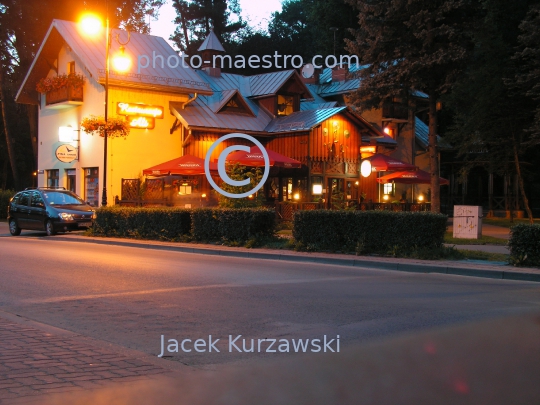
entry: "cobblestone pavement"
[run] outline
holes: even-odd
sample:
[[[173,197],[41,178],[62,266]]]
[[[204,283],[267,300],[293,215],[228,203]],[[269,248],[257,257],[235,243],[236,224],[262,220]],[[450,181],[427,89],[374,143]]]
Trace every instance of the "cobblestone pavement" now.
[[[53,333],[5,319],[0,317],[0,405],[36,401],[36,396],[76,390],[100,388],[111,383],[130,382],[150,379],[158,375],[172,375],[171,370],[157,365],[153,361],[137,358],[137,356],[121,353],[114,349],[90,344],[80,335],[59,334]]]

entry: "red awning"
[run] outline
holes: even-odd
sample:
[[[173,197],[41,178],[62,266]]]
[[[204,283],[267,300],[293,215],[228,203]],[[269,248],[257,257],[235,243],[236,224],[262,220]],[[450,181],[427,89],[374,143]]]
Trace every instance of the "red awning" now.
[[[240,151],[234,152],[228,155],[227,162],[232,163],[238,163],[244,166],[255,167],[264,167],[264,158],[259,148],[255,146],[250,148],[250,152]],[[266,149],[269,159],[271,167],[298,168],[302,166],[302,162],[290,158],[268,149]]]
[[[183,156],[163,163],[144,170],[143,171],[143,175],[152,175],[156,176],[171,175],[205,175],[204,166],[204,160],[200,158],[190,155],[185,155]],[[210,161],[210,171],[217,171],[217,164]]]
[[[425,171],[419,170],[415,171],[405,171],[395,172],[381,177],[376,179],[376,181],[383,184],[393,182],[397,183],[410,184],[431,184],[431,175]],[[440,185],[448,185],[449,181],[443,178],[439,178]]]
[[[407,163],[401,161],[392,157],[377,153],[370,157],[363,160],[369,160],[371,164],[372,171],[390,171],[399,170],[401,171],[416,170],[417,166]]]

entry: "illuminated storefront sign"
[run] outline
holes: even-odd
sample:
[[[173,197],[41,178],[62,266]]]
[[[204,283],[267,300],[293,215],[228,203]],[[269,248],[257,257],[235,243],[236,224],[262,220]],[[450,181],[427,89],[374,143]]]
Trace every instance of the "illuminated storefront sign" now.
[[[155,127],[155,120],[153,117],[135,116],[126,117],[130,127],[131,128],[152,129]]]
[[[162,119],[164,116],[164,108],[160,106],[150,105],[131,103],[127,103],[119,102],[117,105],[117,114],[129,116],[148,117]]]
[[[56,149],[55,154],[56,158],[61,162],[66,163],[70,163],[78,159],[78,149],[68,144],[64,144],[62,145],[61,145]]]

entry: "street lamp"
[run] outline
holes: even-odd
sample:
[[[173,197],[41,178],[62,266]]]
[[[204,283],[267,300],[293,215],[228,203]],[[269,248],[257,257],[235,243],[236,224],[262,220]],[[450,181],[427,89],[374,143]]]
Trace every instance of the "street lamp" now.
[[[111,30],[109,25],[108,4],[107,0],[106,7],[106,52],[105,75],[105,109],[104,118],[105,122],[104,135],[104,150],[102,202],[102,206],[107,206],[107,158],[108,130],[107,126],[108,122],[108,109],[109,87],[110,59],[111,37]],[[130,41],[130,33],[128,30],[128,40],[124,43],[120,42],[118,33],[116,40],[120,46],[120,54],[114,58],[113,63],[116,71],[127,71],[131,64],[131,60],[124,54],[125,46]],[[101,31],[101,21],[94,15],[85,15],[81,21],[81,27],[84,33],[90,36],[94,36]]]

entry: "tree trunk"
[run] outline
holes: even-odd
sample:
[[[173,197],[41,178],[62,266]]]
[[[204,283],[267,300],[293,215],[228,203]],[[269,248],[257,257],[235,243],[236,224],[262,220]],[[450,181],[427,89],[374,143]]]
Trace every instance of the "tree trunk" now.
[[[38,138],[38,107],[35,105],[25,105],[26,109],[29,123],[30,135],[32,146],[34,158],[34,163],[36,168],[37,166],[38,143],[37,145]]]
[[[6,159],[3,164],[2,177],[0,185],[0,189],[1,189],[5,190],[7,186],[7,178],[8,162]]]
[[[519,188],[523,199],[523,203],[529,219],[530,224],[534,223],[532,212],[529,206],[529,202],[524,189],[524,185],[522,176],[521,171],[519,157],[515,138],[513,135],[513,142],[514,162],[516,167],[516,171],[518,179]],[[513,217],[512,212],[513,207],[509,207],[511,208],[511,217]]]
[[[8,115],[6,107],[6,101],[7,99],[5,87],[3,67],[0,64],[0,96],[1,110],[8,154],[13,176],[16,191],[20,189],[20,180],[18,172],[15,152],[13,138],[12,138],[8,123]]]
[[[437,114],[437,96],[435,91],[431,91],[429,97],[429,145],[428,147],[429,153],[431,184],[431,212],[440,213],[440,195],[439,172],[439,165],[437,141],[437,129],[438,125]]]

